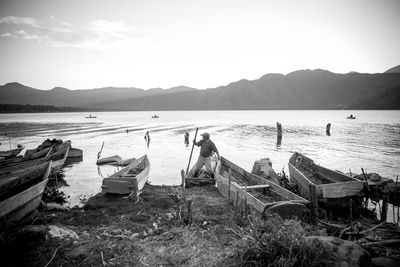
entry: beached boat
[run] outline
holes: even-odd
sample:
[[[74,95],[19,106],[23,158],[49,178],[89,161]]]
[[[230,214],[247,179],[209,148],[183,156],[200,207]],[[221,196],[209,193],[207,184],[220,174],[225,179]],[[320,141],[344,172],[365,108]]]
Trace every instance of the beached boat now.
[[[33,153],[28,154],[30,155],[25,155],[22,157],[18,157],[10,159],[2,160],[0,160],[0,168],[4,168],[12,166],[18,164],[26,162],[32,160],[42,158],[44,158],[50,154],[52,150],[53,149],[49,148],[44,150]]]
[[[49,174],[51,170],[51,161],[37,166],[21,170],[9,175],[0,175],[0,218],[1,218],[7,221],[19,220],[37,208],[40,204],[42,195],[47,183]]]
[[[5,167],[0,167],[0,175],[9,174],[11,174],[22,169],[33,167],[44,163],[50,161],[52,161],[52,172],[55,173],[59,172],[64,165],[66,158],[67,157],[69,148],[67,148],[63,150],[58,152],[53,153],[43,158],[33,159],[35,160],[29,160],[13,164],[9,166]]]
[[[188,188],[192,187],[193,186],[203,186],[211,184],[215,184],[215,179],[209,176],[209,174],[205,173],[205,169],[204,165],[203,167],[199,172],[195,178],[196,164],[197,163],[195,163],[190,171],[189,171],[186,175],[184,170],[182,170],[182,175],[184,178],[184,186]],[[217,159],[215,156],[211,157],[211,167],[214,171],[217,166]]]
[[[294,183],[298,185],[300,194],[303,197],[310,200],[311,198],[310,186],[312,185],[316,186],[316,193],[320,202],[325,203],[327,207],[331,206],[332,207],[336,206],[337,208],[348,207],[349,203],[346,198],[359,196],[363,194],[364,182],[358,180],[341,173],[331,170],[315,164],[311,159],[299,153],[295,152],[292,156],[289,161],[290,180]]]
[[[18,148],[6,151],[0,151],[0,157],[3,158],[13,158],[17,156],[24,148],[25,147],[18,147]]]
[[[248,172],[242,168],[221,156],[221,159],[218,164],[215,176],[217,187],[221,194],[227,198],[228,198],[230,203],[239,208],[245,203],[249,206],[250,210],[257,212],[259,214],[263,215],[268,212],[275,212],[286,218],[294,216],[301,216],[304,212],[306,208],[304,205],[310,203],[307,200],[287,190],[275,183]]]
[[[102,187],[102,191],[107,193],[120,194],[129,194],[134,198],[138,197],[142,188],[143,188],[147,181],[149,176],[150,167],[150,163],[146,154],[136,161],[124,168],[118,172],[108,177],[103,179]]]

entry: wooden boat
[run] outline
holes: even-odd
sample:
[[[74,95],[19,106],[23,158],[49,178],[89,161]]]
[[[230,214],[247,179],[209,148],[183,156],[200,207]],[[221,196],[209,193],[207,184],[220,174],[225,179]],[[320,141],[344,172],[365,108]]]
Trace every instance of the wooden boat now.
[[[66,158],[67,157],[69,148],[67,148],[63,150],[52,154],[43,158],[25,161],[14,164],[7,167],[0,167],[0,175],[11,174],[22,169],[33,167],[44,163],[50,161],[52,161],[52,172],[55,173],[59,172],[64,165]]]
[[[150,163],[146,154],[136,161],[119,171],[112,175],[108,177],[103,179],[102,187],[102,191],[107,193],[120,194],[130,194],[131,197],[135,198],[139,196],[141,190],[144,186],[148,180],[150,169]]]
[[[5,158],[13,158],[17,156],[24,148],[25,147],[18,147],[18,148],[6,151],[0,151],[0,157]]]
[[[292,156],[289,161],[290,180],[294,183],[298,185],[300,194],[303,197],[309,200],[311,199],[310,185],[316,186],[316,193],[319,200],[325,200],[325,204],[332,207],[336,206],[339,208],[343,206],[348,207],[349,203],[345,198],[358,196],[362,195],[364,187],[364,182],[357,180],[346,175],[323,167],[315,164],[311,159],[299,153],[295,152]]]
[[[184,170],[181,172],[184,184],[185,187],[189,188],[193,186],[203,186],[211,184],[215,184],[215,179],[211,177],[209,177],[209,175],[205,173],[205,169],[204,165],[203,167],[199,172],[197,177],[193,177],[195,176],[196,167],[196,163],[195,163],[190,171],[189,171],[186,175]],[[211,159],[211,166],[214,171],[217,166],[217,158],[213,156]]]
[[[37,152],[32,154],[32,153],[26,156],[9,159],[3,160],[0,161],[0,168],[4,168],[18,164],[26,162],[32,160],[41,158],[45,158],[47,156],[51,154],[52,148],[47,148],[47,149],[40,151]]]
[[[254,211],[259,214],[263,215],[267,212],[276,212],[283,217],[301,216],[306,209],[304,205],[310,203],[307,200],[287,190],[275,183],[248,172],[223,157],[222,157],[218,164],[215,176],[217,187],[221,194],[226,197],[231,204],[238,208],[245,203]]]
[[[89,119],[94,118],[98,118],[95,116],[93,116],[90,114],[91,115],[84,117]]]
[[[51,168],[51,161],[37,166],[21,170],[10,175],[0,175],[0,217],[7,221],[19,220],[39,206],[41,201],[41,197],[46,186]]]
[[[152,118],[159,118],[159,116],[157,115],[153,115]]]
[[[356,117],[354,116],[351,116],[347,117],[347,119],[356,119]]]

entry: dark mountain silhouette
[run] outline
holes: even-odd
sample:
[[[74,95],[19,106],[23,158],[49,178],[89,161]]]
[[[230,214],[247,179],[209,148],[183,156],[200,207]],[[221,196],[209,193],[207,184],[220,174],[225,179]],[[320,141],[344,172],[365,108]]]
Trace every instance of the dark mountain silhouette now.
[[[382,93],[380,93],[371,97],[361,99],[355,103],[350,105],[349,108],[354,109],[386,109],[399,110],[400,108],[400,86],[398,87],[387,90]]]
[[[389,69],[383,73],[400,73],[400,65],[394,67],[390,69]]]
[[[0,103],[5,104],[20,104],[43,105],[65,106],[78,107],[92,106],[105,101],[113,101],[153,95],[173,93],[189,91],[195,89],[183,86],[175,87],[165,90],[158,88],[146,90],[135,88],[108,87],[95,89],[71,90],[60,87],[56,87],[50,90],[40,90],[25,86],[19,83],[13,82],[15,83],[8,83],[0,87]]]
[[[94,110],[190,110],[213,109],[333,109],[352,108],[369,109],[373,99],[375,108],[382,109],[393,108],[400,100],[396,98],[391,99],[392,103],[388,101],[390,97],[395,97],[395,92],[389,91],[400,86],[400,73],[366,74],[353,72],[345,74],[339,74],[320,69],[316,70],[302,70],[293,72],[286,75],[278,74],[267,74],[256,80],[240,80],[227,85],[205,90],[198,90],[182,86],[164,90],[159,88],[147,90],[135,88],[123,88],[111,87],[88,90],[71,90],[63,88],[57,88],[47,91],[37,90],[14,82],[0,87],[0,103],[7,104],[25,104],[48,105],[92,108]],[[380,101],[376,98],[388,99]]]

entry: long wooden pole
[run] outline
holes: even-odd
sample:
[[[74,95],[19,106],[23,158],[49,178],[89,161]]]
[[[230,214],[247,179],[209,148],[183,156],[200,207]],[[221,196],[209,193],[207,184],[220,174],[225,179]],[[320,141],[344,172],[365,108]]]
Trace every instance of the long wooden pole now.
[[[195,145],[193,142],[191,152],[187,168],[186,172],[186,176],[189,172],[189,169],[190,165],[193,152],[194,148],[194,144]],[[196,128],[196,130],[194,140],[196,140],[198,131],[198,128]]]

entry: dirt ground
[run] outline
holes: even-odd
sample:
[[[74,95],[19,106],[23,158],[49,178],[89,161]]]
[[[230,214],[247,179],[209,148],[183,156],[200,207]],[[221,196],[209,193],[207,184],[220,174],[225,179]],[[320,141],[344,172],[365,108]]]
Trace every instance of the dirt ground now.
[[[195,265],[199,266],[234,265],[237,259],[234,243],[239,237],[237,230],[237,215],[214,186],[194,187],[186,191],[186,199],[192,199],[192,223],[188,226],[187,219],[187,208],[183,201],[180,187],[146,185],[138,201],[132,201],[126,197],[105,195],[101,193],[91,198],[82,209],[73,209],[69,211],[42,211],[36,219],[25,221],[25,226],[18,225],[2,231],[0,238],[1,244],[0,255],[3,266],[50,266],[132,266],[136,265],[145,266]],[[31,231],[32,225],[43,227],[54,225],[67,229],[75,231],[79,237],[78,239],[59,238],[48,238],[43,231]]]

